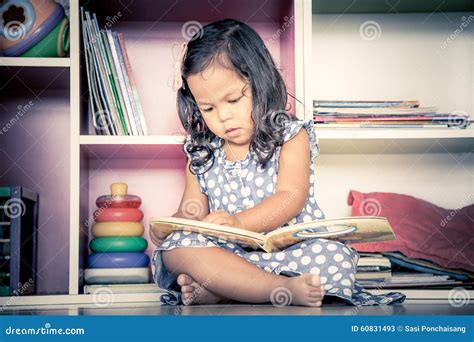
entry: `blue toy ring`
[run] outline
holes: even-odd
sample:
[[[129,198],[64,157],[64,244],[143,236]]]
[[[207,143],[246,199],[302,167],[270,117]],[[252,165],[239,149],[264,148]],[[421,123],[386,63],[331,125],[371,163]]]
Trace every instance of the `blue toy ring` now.
[[[14,41],[22,39],[30,32],[34,25],[36,19],[35,12],[34,8],[28,0],[10,0],[0,7],[0,35],[9,40]],[[19,7],[24,10],[25,22],[15,21],[11,21],[7,23],[4,22],[3,15],[13,6]]]

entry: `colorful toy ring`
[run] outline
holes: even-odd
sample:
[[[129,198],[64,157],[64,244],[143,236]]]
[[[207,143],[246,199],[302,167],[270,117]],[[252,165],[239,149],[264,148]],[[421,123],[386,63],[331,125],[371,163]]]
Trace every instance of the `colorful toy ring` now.
[[[100,237],[123,236],[142,236],[144,232],[144,227],[141,223],[137,222],[101,222],[93,224],[91,231],[94,237]]]
[[[127,252],[119,252],[115,253],[93,253],[89,256],[88,260],[88,264],[90,268],[134,268],[147,267],[149,263],[150,259],[145,253]]]
[[[94,212],[94,217],[96,222],[108,222],[125,221],[140,222],[143,218],[143,213],[141,210],[134,208],[100,208]]]
[[[114,252],[144,252],[148,245],[148,241],[141,237],[97,237],[99,238],[92,239],[89,245],[90,249],[94,252],[103,252],[107,253]]]

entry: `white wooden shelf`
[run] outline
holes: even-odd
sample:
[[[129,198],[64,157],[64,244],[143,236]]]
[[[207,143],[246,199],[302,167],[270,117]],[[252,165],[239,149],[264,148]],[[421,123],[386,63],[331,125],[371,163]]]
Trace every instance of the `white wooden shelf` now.
[[[168,135],[146,136],[111,136],[89,135],[80,135],[80,144],[83,145],[181,145],[184,141],[184,136],[180,135]]]
[[[57,58],[44,58],[22,57],[0,57],[0,66],[6,66],[29,67],[70,67],[71,63],[70,58],[65,57]]]

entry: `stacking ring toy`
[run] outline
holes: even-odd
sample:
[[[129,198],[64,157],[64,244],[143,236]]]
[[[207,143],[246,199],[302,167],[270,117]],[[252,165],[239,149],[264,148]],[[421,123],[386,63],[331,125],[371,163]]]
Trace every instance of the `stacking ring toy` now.
[[[89,245],[90,249],[94,252],[143,252],[147,248],[148,244],[147,240],[141,237],[99,237],[92,240]]]
[[[143,253],[127,252],[118,252],[116,253],[93,253],[89,256],[88,260],[88,264],[90,268],[128,268],[147,267],[149,263],[150,259],[147,255]]]
[[[93,224],[91,231],[94,237],[99,237],[122,236],[142,236],[144,232],[144,228],[142,224],[138,222],[102,222]]]
[[[109,284],[132,283],[149,283],[149,268],[87,268],[84,272],[84,278],[86,283],[93,284]]]
[[[143,213],[141,210],[134,208],[100,208],[94,212],[94,217],[96,222],[106,222],[125,221],[140,222],[143,218]]]
[[[130,195],[104,195],[97,198],[96,203],[97,207],[102,208],[139,208],[142,202],[138,196]]]

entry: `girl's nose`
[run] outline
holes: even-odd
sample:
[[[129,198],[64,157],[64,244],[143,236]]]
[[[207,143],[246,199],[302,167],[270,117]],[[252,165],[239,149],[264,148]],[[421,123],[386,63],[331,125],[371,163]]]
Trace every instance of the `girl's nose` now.
[[[223,109],[225,110],[219,110],[219,119],[224,122],[231,118],[232,118],[232,114],[230,110]]]

